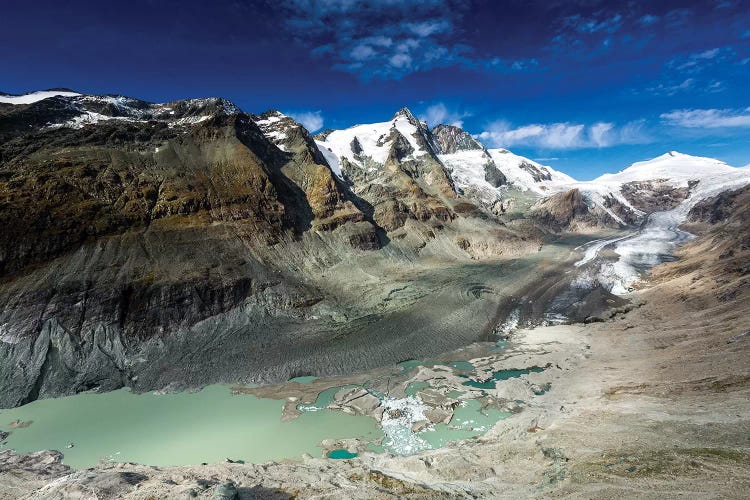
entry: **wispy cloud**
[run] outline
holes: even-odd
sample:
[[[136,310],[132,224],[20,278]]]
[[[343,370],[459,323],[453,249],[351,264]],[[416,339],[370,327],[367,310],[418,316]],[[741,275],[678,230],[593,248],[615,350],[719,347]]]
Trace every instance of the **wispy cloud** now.
[[[313,111],[291,112],[287,114],[301,124],[310,132],[314,132],[321,129],[325,123],[321,111],[317,111]]]
[[[586,33],[590,34],[600,32],[610,33],[611,34],[616,32],[621,28],[623,21],[623,16],[618,13],[604,17],[585,17],[577,14],[572,16],[566,17],[563,21],[564,25],[571,28],[580,33]]]
[[[620,144],[640,144],[652,141],[645,130],[645,121],[639,120],[627,123],[621,126],[608,122],[599,122],[587,125],[566,122],[562,123],[540,124],[534,124],[513,128],[509,123],[502,121],[496,122],[490,125],[487,130],[478,135],[478,138],[495,147],[529,146],[555,150],[562,149],[577,149],[610,147]]]
[[[466,112],[459,112],[454,110],[450,110],[444,103],[440,102],[430,106],[419,116],[420,120],[425,121],[431,127],[440,124],[447,124],[462,127],[464,118],[471,116],[471,114]]]
[[[687,25],[690,20],[693,16],[693,10],[684,8],[679,8],[668,12],[665,16],[666,26],[673,29],[679,29]]]
[[[691,73],[693,74],[703,72],[716,66],[727,62],[735,57],[736,53],[733,47],[727,46],[725,47],[715,47],[685,56],[672,59],[667,63],[667,67],[683,73]]]
[[[727,87],[725,80],[716,78],[717,75],[726,77],[726,68],[742,66],[742,61],[737,59],[737,51],[731,46],[708,48],[691,54],[674,57],[664,63],[661,79],[640,90],[633,90],[636,94],[644,92],[649,94],[661,96],[673,96],[681,93],[702,94],[711,94],[725,91]]]
[[[666,113],[660,115],[660,118],[667,124],[672,126],[688,128],[725,128],[750,127],[750,107],[743,109],[686,109],[676,110]]]
[[[455,32],[463,14],[470,6],[469,0],[286,0],[288,15],[286,24],[298,42],[309,46],[312,54],[329,59],[334,68],[358,75],[363,78],[399,79],[409,74],[441,67],[458,66],[471,69],[504,72],[534,71],[538,63],[532,59],[509,60],[496,57],[478,55],[474,47],[458,42]]]
[[[650,87],[646,88],[646,92],[656,95],[666,95],[671,96],[683,91],[692,90],[696,84],[696,80],[693,78],[687,78],[678,83],[659,83]]]
[[[659,16],[649,14],[645,14],[647,15],[644,15],[638,19],[638,24],[639,24],[643,26],[650,26],[656,24],[660,20]]]

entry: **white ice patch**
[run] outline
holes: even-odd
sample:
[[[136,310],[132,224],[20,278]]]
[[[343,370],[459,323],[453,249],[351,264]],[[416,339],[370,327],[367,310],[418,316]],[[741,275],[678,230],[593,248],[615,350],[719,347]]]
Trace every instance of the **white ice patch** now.
[[[327,148],[323,142],[316,140],[315,143],[319,150],[326,160],[328,164],[331,169],[339,178],[343,179],[343,175],[338,157],[331,151]]]
[[[495,164],[498,168],[506,177],[511,182],[518,188],[524,190],[529,190],[535,193],[547,195],[567,190],[570,184],[576,183],[576,180],[569,176],[550,167],[542,165],[527,158],[515,154],[505,149],[489,149],[488,151]],[[525,162],[543,172],[547,172],[550,176],[550,180],[536,181],[531,173],[521,167]]]
[[[431,445],[412,431],[412,425],[417,422],[427,420],[425,413],[429,408],[415,396],[410,396],[403,398],[393,398],[387,397],[382,400],[384,411],[381,423],[382,429],[385,435],[383,446],[396,455],[410,455],[426,449],[432,449]]]
[[[15,344],[19,343],[21,339],[19,335],[13,333],[10,323],[5,323],[0,326],[0,342],[8,344]]]
[[[570,285],[572,289],[585,290],[590,290],[594,288],[600,284],[596,272],[591,270],[586,270],[588,271],[583,272],[577,276],[572,280]]]
[[[257,125],[262,128],[269,126],[282,120],[286,116],[280,113],[275,113],[277,114],[272,115],[267,118],[256,121]]]
[[[500,334],[507,335],[511,333],[518,328],[520,320],[520,308],[515,308],[508,316],[503,324],[498,327],[497,332]]]
[[[576,267],[581,267],[596,258],[596,257],[602,249],[611,244],[629,237],[633,235],[632,233],[625,236],[609,239],[602,239],[594,240],[576,248],[576,250],[586,247],[586,250],[582,259],[573,264]]]
[[[103,121],[116,120],[128,120],[128,118],[107,116],[102,114],[90,111],[83,111],[81,114],[65,122],[56,124],[49,125],[48,128],[70,128],[79,129],[90,124],[95,124]]]
[[[475,191],[484,202],[491,203],[498,199],[498,189],[485,180],[485,165],[492,160],[484,150],[467,150],[465,151],[457,151],[456,153],[439,155],[438,157],[450,172],[452,178],[456,186],[465,190],[471,189]]]
[[[168,126],[171,128],[178,126],[182,126],[186,125],[197,124],[207,120],[212,117],[210,115],[205,115],[201,116],[193,116],[185,117],[178,119],[170,121]]]

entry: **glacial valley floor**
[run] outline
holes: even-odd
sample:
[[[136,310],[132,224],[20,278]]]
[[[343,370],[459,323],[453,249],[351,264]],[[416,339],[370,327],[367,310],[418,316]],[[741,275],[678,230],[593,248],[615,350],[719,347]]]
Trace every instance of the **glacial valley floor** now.
[[[551,382],[551,388],[518,413],[497,423],[486,435],[443,448],[403,457],[367,452],[352,460],[309,459],[257,465],[225,463],[185,467],[154,467],[132,464],[105,463],[88,470],[72,471],[59,464],[53,454],[16,455],[12,452],[0,453],[0,498],[130,498],[134,499],[189,498],[289,498],[518,498],[541,497],[604,498],[746,498],[750,483],[750,288],[745,281],[722,281],[696,263],[702,258],[697,252],[681,261],[656,267],[648,286],[634,294],[635,308],[603,322],[542,327],[514,332],[507,356],[555,368],[535,375],[537,383]],[[503,385],[504,396],[512,399],[520,381]]]

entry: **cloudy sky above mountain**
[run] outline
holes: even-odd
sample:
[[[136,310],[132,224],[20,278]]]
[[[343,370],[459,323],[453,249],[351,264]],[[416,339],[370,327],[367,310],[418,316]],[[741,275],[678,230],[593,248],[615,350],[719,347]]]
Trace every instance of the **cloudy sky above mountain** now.
[[[251,113],[279,107],[311,128],[342,128],[358,122],[385,121],[404,104],[429,123],[458,123],[491,147],[507,147],[532,158],[546,158],[550,164],[582,179],[673,149],[693,154],[717,157],[736,165],[750,164],[750,11],[747,0],[658,1],[544,0],[240,0],[212,2],[135,0],[127,2],[61,1],[11,2],[0,17],[0,41],[4,49],[0,90],[13,93],[62,86],[89,93],[121,93],[153,101],[212,95],[226,96]]]

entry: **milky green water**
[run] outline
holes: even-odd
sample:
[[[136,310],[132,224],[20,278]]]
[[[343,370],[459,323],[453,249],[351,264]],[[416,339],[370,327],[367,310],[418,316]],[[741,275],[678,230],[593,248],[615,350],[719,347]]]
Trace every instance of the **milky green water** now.
[[[360,437],[369,440],[378,440],[383,435],[372,418],[325,410],[304,413],[290,422],[280,422],[283,401],[257,398],[251,395],[232,395],[227,386],[209,386],[199,392],[160,395],[131,393],[126,389],[100,394],[80,394],[74,396],[36,401],[19,408],[0,411],[0,429],[12,432],[4,447],[21,452],[55,449],[65,454],[64,463],[78,469],[95,465],[100,458],[154,465],[183,465],[218,462],[227,458],[253,463],[300,457],[305,453],[318,457],[323,454],[319,445],[322,440]],[[34,422],[26,428],[10,429],[9,424],[17,420]],[[74,448],[66,448],[72,441]]]
[[[406,387],[405,392],[406,396],[415,396],[421,390],[430,387],[429,383],[425,381],[415,381],[417,382],[412,382]]]
[[[428,443],[433,448],[440,448],[451,442],[479,436],[484,434],[499,421],[509,417],[511,413],[490,408],[482,409],[480,400],[467,400],[455,409],[453,418],[449,424],[441,423],[435,425],[431,428],[420,432],[419,437]]]
[[[214,385],[197,392],[156,395],[151,393],[135,395],[126,389],[100,394],[92,393],[33,402],[20,408],[0,411],[0,430],[13,431],[1,449],[13,449],[22,453],[54,448],[64,454],[64,463],[78,469],[93,466],[102,459],[162,466],[214,463],[228,459],[251,463],[300,458],[304,454],[322,457],[321,441],[328,439],[362,438],[368,451],[402,453],[401,448],[412,453],[421,449],[439,448],[450,442],[482,435],[497,422],[510,414],[493,409],[482,409],[479,400],[465,401],[456,411],[450,424],[438,424],[416,434],[411,431],[411,424],[404,426],[403,434],[388,439],[404,440],[384,447],[382,431],[371,418],[327,409],[338,391],[360,387],[355,385],[332,387],[319,393],[314,403],[297,405],[303,414],[290,422],[280,422],[284,401],[258,398],[251,395],[232,395],[229,387]],[[493,386],[499,381],[542,370],[535,368],[527,370],[505,370],[494,373],[490,382],[466,381],[465,385],[477,387]],[[414,396],[430,384],[420,380],[407,385],[406,396]],[[474,368],[469,362],[459,361],[445,364],[460,372],[467,372]],[[412,360],[398,364],[403,374],[425,363]],[[349,459],[357,456],[341,449],[328,454],[331,459]],[[316,377],[296,377],[289,381],[302,384],[313,382]],[[32,422],[28,427],[12,429],[10,425],[14,421]],[[462,391],[451,391],[450,398],[462,395]],[[368,391],[382,400],[386,395]]]
[[[316,380],[317,380],[318,377],[314,376],[301,376],[299,377],[295,377],[290,379],[289,382],[294,382],[302,384],[308,384]]]

